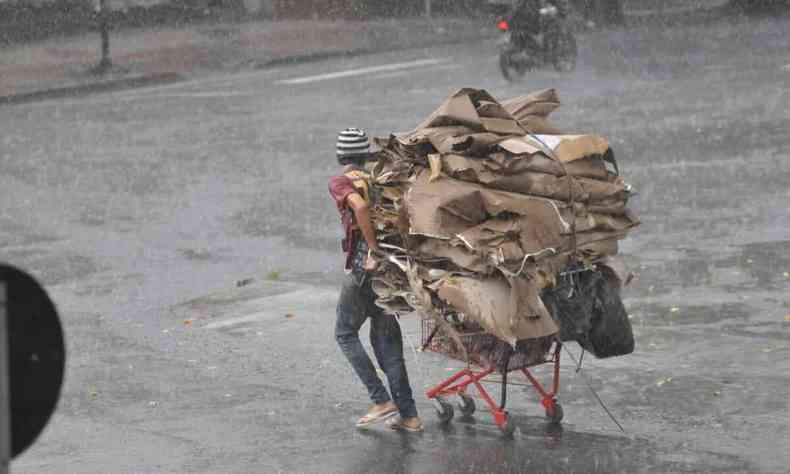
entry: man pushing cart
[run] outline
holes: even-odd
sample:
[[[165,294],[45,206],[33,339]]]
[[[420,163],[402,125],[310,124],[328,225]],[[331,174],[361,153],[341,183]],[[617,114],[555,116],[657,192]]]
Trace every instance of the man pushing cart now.
[[[607,140],[597,135],[566,135],[548,122],[548,115],[560,104],[554,89],[500,102],[481,89],[461,89],[452,95],[413,131],[376,140],[380,148],[357,178],[365,191],[370,222],[375,231],[375,270],[369,275],[376,306],[385,314],[421,313],[423,348],[465,362],[468,366],[426,392],[428,398],[435,401],[440,420],[449,422],[455,411],[446,398],[458,394],[462,413],[470,415],[476,408],[470,393],[476,392],[491,412],[498,427],[508,435],[515,429],[506,412],[508,374],[519,371],[536,390],[550,420],[558,423],[564,414],[557,400],[562,342],[573,340],[600,358],[633,352],[633,334],[619,294],[624,279],[614,259],[618,244],[638,222],[626,206],[633,189],[623,179]],[[496,373],[502,379],[501,399],[496,403],[481,383]],[[531,367],[553,363],[553,379],[544,387],[532,373]]]

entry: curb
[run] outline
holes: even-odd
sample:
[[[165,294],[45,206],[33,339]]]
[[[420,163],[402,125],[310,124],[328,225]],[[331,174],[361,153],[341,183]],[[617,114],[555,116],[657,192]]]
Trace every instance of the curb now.
[[[172,83],[186,80],[183,76],[172,72],[130,77],[113,80],[102,81],[66,87],[49,89],[25,93],[0,96],[0,106],[13,105],[50,99],[70,97],[80,97],[96,93],[136,88],[146,86]]]
[[[374,48],[356,48],[347,50],[326,51],[281,57],[268,60],[258,64],[255,69],[263,69],[285,65],[295,65],[342,57],[349,57],[374,54],[383,50]]]
[[[405,51],[425,48],[439,45],[460,44],[493,39],[498,36],[494,34],[490,35],[483,34],[476,37],[471,37],[460,39],[448,39],[438,40],[428,45],[422,45],[398,46],[385,48],[381,47],[367,48],[356,48],[344,50],[327,51],[282,57],[265,61],[256,66],[257,69],[262,69],[284,65],[294,65],[335,58],[340,57],[350,57],[399,51]]]

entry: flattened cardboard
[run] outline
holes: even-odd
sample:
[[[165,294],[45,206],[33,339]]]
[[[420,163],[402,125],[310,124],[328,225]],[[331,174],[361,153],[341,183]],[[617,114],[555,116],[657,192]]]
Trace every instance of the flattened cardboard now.
[[[537,226],[566,231],[570,230],[570,225],[560,211],[564,204],[537,197],[489,189],[478,184],[465,182],[449,178],[444,178],[430,183],[425,173],[421,173],[411,187],[405,199],[410,221],[410,234],[448,239],[486,220],[491,216],[509,213],[530,217]]]
[[[501,102],[503,108],[511,114],[519,123],[523,127],[531,133],[537,133],[553,135],[563,133],[560,129],[555,126],[547,119],[548,115],[559,107],[560,101],[554,89],[547,89],[519,97],[518,97]]]
[[[478,131],[482,131],[483,127],[474,105],[470,99],[468,94],[462,89],[452,94],[424,121],[417,128],[417,130],[436,127],[455,126],[464,126]]]
[[[538,290],[533,283],[523,278],[516,278],[509,282],[501,276],[486,278],[453,277],[443,280],[438,286],[437,296],[444,301],[480,325],[489,333],[513,345],[519,340],[548,336],[558,332],[558,328],[540,299]]]
[[[541,152],[543,148],[535,145],[534,142],[526,140],[522,137],[511,137],[499,143],[499,147],[515,155],[519,155],[526,154],[530,155]]]
[[[569,162],[590,156],[600,155],[604,155],[609,148],[609,144],[606,139],[597,135],[536,135],[524,138],[527,140],[532,140],[545,145],[549,147],[560,161]]]
[[[444,259],[450,260],[453,264],[462,269],[481,274],[490,274],[494,269],[490,262],[486,262],[481,254],[476,252],[465,250],[461,245],[457,245],[448,240],[430,239],[425,239],[417,248],[417,254],[424,257],[438,257]]]
[[[560,106],[560,101],[557,93],[555,89],[544,89],[524,96],[515,97],[501,102],[502,107],[516,119],[521,120],[530,116],[536,116],[545,118]]]
[[[438,310],[461,313],[481,325],[487,332],[513,345],[516,341],[550,336],[559,331],[540,298],[540,290],[554,284],[557,273],[567,265],[574,248],[578,259],[590,264],[617,253],[618,242],[639,222],[626,208],[628,194],[621,178],[608,171],[602,158],[609,149],[608,141],[595,135],[561,135],[546,119],[560,104],[555,90],[549,89],[499,103],[484,90],[462,89],[450,95],[436,111],[411,132],[376,140],[383,148],[375,174],[375,185],[382,188],[372,213],[382,246],[396,252],[373,281],[379,304],[388,311],[415,310],[436,315]]]

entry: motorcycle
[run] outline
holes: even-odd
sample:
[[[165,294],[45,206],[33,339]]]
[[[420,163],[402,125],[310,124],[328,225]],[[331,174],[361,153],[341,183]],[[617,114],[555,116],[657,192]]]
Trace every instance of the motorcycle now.
[[[574,35],[560,19],[557,7],[552,5],[543,7],[539,10],[540,34],[535,36],[526,32],[512,31],[508,20],[499,21],[497,27],[507,35],[501,40],[502,49],[499,55],[499,67],[506,80],[511,81],[519,79],[528,71],[550,64],[559,72],[571,72],[575,67],[578,54],[578,47]]]

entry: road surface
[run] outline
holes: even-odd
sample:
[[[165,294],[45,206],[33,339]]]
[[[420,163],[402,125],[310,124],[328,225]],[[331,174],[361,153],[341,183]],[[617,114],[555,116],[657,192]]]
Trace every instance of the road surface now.
[[[581,61],[575,73],[534,72],[521,84],[507,84],[497,72],[494,43],[446,46],[209,77],[186,83],[2,108],[0,147],[0,259],[31,271],[44,283],[62,313],[70,358],[60,408],[36,444],[12,464],[14,473],[190,473],[543,472],[548,473],[787,472],[790,428],[787,394],[790,383],[790,215],[789,211],[790,49],[787,18],[724,21],[707,25],[598,32],[580,37]],[[564,103],[553,120],[571,132],[596,132],[610,138],[623,173],[640,193],[632,203],[643,224],[620,247],[636,278],[623,294],[638,337],[635,354],[606,361],[587,357],[580,375],[565,358],[561,393],[566,419],[560,430],[546,424],[534,393],[516,386],[508,402],[519,427],[513,441],[504,441],[486,413],[441,428],[422,392],[460,364],[433,354],[417,354],[418,322],[404,318],[408,365],[427,430],[420,436],[405,436],[379,428],[358,432],[352,425],[369,403],[333,340],[334,306],[342,263],[337,217],[326,191],[326,180],[336,169],[333,153],[336,131],[349,126],[365,127],[373,136],[412,129],[455,88],[481,87],[502,99],[547,87],[557,88]],[[589,382],[627,431],[622,434],[591,395]]]

